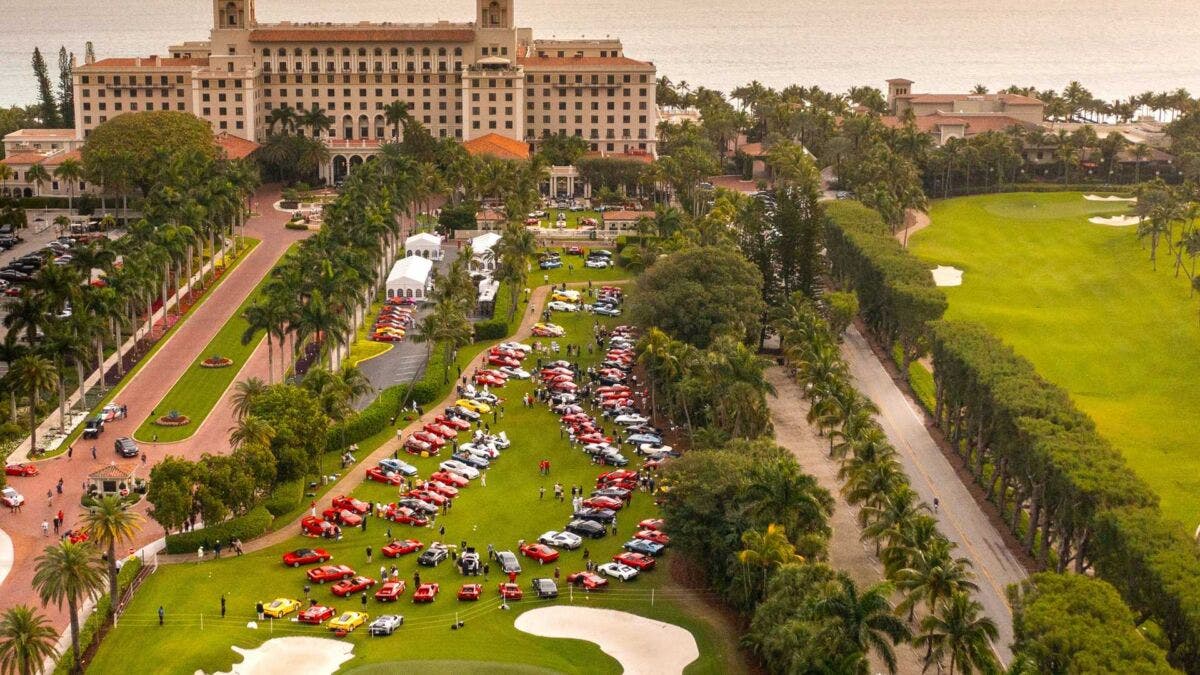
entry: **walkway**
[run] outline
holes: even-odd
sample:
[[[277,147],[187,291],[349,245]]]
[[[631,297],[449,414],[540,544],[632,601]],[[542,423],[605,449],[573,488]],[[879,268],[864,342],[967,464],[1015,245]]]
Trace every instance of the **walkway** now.
[[[872,585],[884,580],[883,569],[871,546],[860,539],[862,530],[857,521],[859,509],[846,501],[841,492],[841,485],[837,477],[838,463],[828,456],[829,440],[819,436],[807,420],[809,405],[800,387],[781,366],[773,366],[766,371],[766,377],[778,394],[769,397],[767,401],[775,431],[776,443],[790,452],[800,464],[804,472],[816,478],[819,485],[829,491],[834,499],[834,511],[828,522],[833,532],[828,547],[829,565],[849,575],[860,587]],[[923,665],[923,659],[909,644],[896,647],[898,673],[918,673]],[[886,669],[881,661],[872,659],[873,672],[882,672]]]
[[[855,386],[880,408],[878,420],[899,455],[899,459],[914,489],[930,505],[936,496],[940,504],[936,514],[941,532],[957,545],[956,552],[972,561],[979,588],[975,598],[983,605],[985,613],[996,621],[999,631],[996,651],[1003,663],[1008,664],[1012,657],[1013,628],[1011,611],[1006,599],[1006,587],[1026,579],[1027,571],[1009,547],[1005,538],[974,497],[926,427],[922,410],[905,396],[871,349],[865,338],[852,325],[846,333],[842,351],[848,363]]]
[[[269,208],[246,223],[245,234],[263,240],[177,330],[143,368],[124,387],[115,400],[129,407],[129,418],[109,423],[97,445],[97,459],[92,459],[89,444],[77,441],[73,458],[62,456],[39,462],[40,476],[14,479],[9,482],[26,496],[27,502],[22,512],[3,516],[3,523],[13,542],[15,560],[19,562],[0,586],[0,611],[20,602],[40,607],[32,588],[33,560],[54,538],[41,536],[41,522],[51,521],[59,509],[65,513],[67,530],[73,527],[80,514],[80,501],[87,476],[112,461],[144,478],[152,465],[167,454],[195,459],[205,452],[219,452],[227,448],[227,430],[230,424],[224,417],[228,400],[226,396],[192,438],[175,444],[140,444],[149,461],[121,460],[113,454],[112,443],[118,437],[131,436],[139,423],[159,402],[292,243],[307,236],[308,232],[285,230],[288,215]],[[266,344],[260,344],[238,377],[266,372]],[[149,520],[132,546],[137,548],[162,537],[162,530]],[[278,187],[264,187],[255,198],[259,204],[271,204],[278,198]],[[44,609],[55,624],[65,626],[66,612],[51,606]],[[63,479],[63,494],[54,493],[58,479]],[[143,500],[136,510],[145,514],[149,505]],[[47,500],[47,491],[55,494]]]

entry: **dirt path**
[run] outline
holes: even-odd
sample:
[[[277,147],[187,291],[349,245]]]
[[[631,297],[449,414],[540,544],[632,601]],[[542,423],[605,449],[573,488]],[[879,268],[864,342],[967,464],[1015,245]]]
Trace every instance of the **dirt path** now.
[[[776,434],[776,443],[791,452],[805,472],[815,477],[819,484],[831,493],[835,501],[833,514],[829,521],[833,533],[829,543],[829,564],[836,569],[845,572],[860,586],[872,585],[883,580],[883,569],[871,546],[862,542],[860,538],[862,530],[857,521],[858,510],[843,498],[837,477],[838,463],[828,457],[829,441],[817,435],[816,431],[807,421],[809,406],[800,388],[781,366],[773,366],[766,371],[767,379],[775,388],[778,395],[767,397]],[[910,645],[905,644],[895,648],[899,673],[919,673],[924,661]],[[884,672],[886,668],[880,660],[872,659],[873,672]]]
[[[896,239],[906,244],[910,236],[923,229],[931,224],[931,220],[927,212],[910,209],[906,212],[905,223],[906,227],[895,234]]]

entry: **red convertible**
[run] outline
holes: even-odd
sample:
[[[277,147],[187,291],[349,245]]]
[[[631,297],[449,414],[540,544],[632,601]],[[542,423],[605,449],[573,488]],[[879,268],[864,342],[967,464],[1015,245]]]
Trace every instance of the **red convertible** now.
[[[452,439],[456,437],[458,433],[457,431],[446,426],[434,423],[429,423],[422,428],[426,432],[431,433],[446,439]]]
[[[391,515],[391,519],[395,522],[420,527],[428,526],[428,519],[415,513],[412,509],[405,507],[397,507],[392,510]]]
[[[446,440],[435,434],[425,431],[418,431],[413,434],[412,438],[427,444],[433,448],[439,449],[446,444]]]
[[[414,437],[410,436],[404,443],[404,450],[410,454],[419,454],[431,452],[433,454],[437,454],[437,451],[428,443],[422,441]]]
[[[302,534],[309,536],[318,536],[331,539],[335,539],[341,536],[340,528],[334,524],[313,516],[305,516],[301,521]]]
[[[661,531],[665,525],[665,521],[660,518],[648,518],[650,519],[645,519],[638,523],[638,527],[641,529],[648,530]]]
[[[615,511],[620,510],[625,503],[621,500],[603,496],[597,496],[586,499],[582,502],[583,506],[590,508],[594,508],[607,509]]]
[[[39,475],[39,469],[34,464],[13,464],[5,466],[5,474],[8,476],[30,477]]]
[[[603,588],[608,585],[608,580],[601,576],[591,572],[583,571],[569,574],[567,578],[568,583],[576,585],[582,585],[584,589],[589,591]]]
[[[500,596],[505,600],[519,600],[523,598],[523,592],[519,585],[515,583],[506,583],[508,582],[499,584],[498,588]]]
[[[352,578],[343,580],[333,585],[331,589],[334,595],[342,597],[361,591],[364,591],[374,586],[377,582],[373,579],[363,576],[357,576]]]
[[[482,592],[482,584],[469,583],[467,584],[463,584],[457,594],[458,599],[462,601],[474,601],[479,600]]]
[[[444,497],[452,499],[458,496],[459,492],[458,488],[434,480],[423,483],[422,488],[428,492],[432,492],[440,495]]]
[[[307,578],[311,581],[320,584],[330,581],[336,581],[345,579],[349,579],[355,576],[355,571],[350,567],[343,565],[326,565],[319,567],[310,569],[307,573]]]
[[[317,563],[322,563],[330,560],[332,556],[324,549],[316,548],[318,549],[299,549],[285,553],[282,558],[283,562],[286,566],[295,567]]]
[[[381,550],[383,555],[390,558],[394,558],[421,550],[424,546],[422,542],[414,539],[408,539],[406,540],[395,540],[384,546]]]
[[[665,546],[669,545],[670,541],[670,536],[660,531],[646,529],[648,530],[639,530],[634,536],[638,539],[642,539]]]
[[[496,387],[507,385],[507,379],[501,375],[497,371],[483,370],[476,374],[473,380],[474,384],[481,386],[486,385]]]
[[[366,475],[367,479],[374,481],[388,484],[393,486],[398,485],[402,482],[402,477],[398,474],[386,471],[378,467],[367,468]]]
[[[406,589],[405,581],[401,580],[385,582],[380,589],[373,594],[377,600],[383,602],[394,602]]]
[[[413,595],[413,603],[428,602],[433,602],[439,590],[439,583],[422,583],[416,590]]]
[[[444,425],[448,427],[462,431],[471,429],[471,424],[465,420],[455,417],[437,416],[434,421],[438,424]]]
[[[345,509],[326,509],[321,513],[327,521],[336,522],[341,525],[349,527],[357,527],[361,525],[363,519],[360,515],[352,511]]]
[[[302,623],[315,624],[320,624],[335,617],[336,612],[335,608],[318,605],[313,605],[301,612],[298,617],[298,621]]]
[[[408,491],[407,496],[422,500],[437,506],[442,506],[445,502],[449,501],[447,497],[431,490],[417,489]]]
[[[366,513],[372,509],[369,504],[360,500],[351,497],[339,496],[332,500],[332,508],[342,510],[349,510],[361,515]]]
[[[461,476],[445,471],[439,471],[431,474],[430,479],[437,482],[459,488],[465,487],[469,484],[469,480]]]
[[[551,547],[538,543],[526,544],[520,547],[519,551],[524,555],[539,561],[542,564],[555,561],[559,558],[559,552]]]
[[[629,566],[642,571],[653,569],[656,564],[656,559],[645,554],[629,552],[624,552],[613,556],[612,561]]]

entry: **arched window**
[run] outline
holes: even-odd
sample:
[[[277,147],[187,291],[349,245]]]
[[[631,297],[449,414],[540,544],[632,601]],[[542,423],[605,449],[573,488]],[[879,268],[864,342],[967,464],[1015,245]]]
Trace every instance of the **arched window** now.
[[[415,55],[415,51],[413,47],[410,47],[406,48],[406,55],[409,56],[413,56]]]
[[[382,56],[383,53],[381,48],[377,47],[373,50],[373,55],[379,57],[377,56]]]
[[[272,54],[269,48],[264,48],[262,51],[262,55],[266,57],[268,57]]]
[[[309,55],[314,57],[319,55],[319,51],[316,47],[312,47],[309,51]]]
[[[282,48],[278,48],[277,51],[277,55],[283,57],[281,56],[286,56],[286,49]]]
[[[427,56],[431,55],[431,51],[429,47],[426,47],[422,48],[422,54],[423,56]]]
[[[438,55],[441,56],[446,56],[447,53],[445,48],[443,47],[438,49]]]
[[[398,56],[399,52],[398,48],[394,47],[390,49],[390,56],[394,57]]]
[[[293,55],[296,56],[301,56],[303,55],[303,51],[300,47],[296,47],[293,51]]]
[[[342,50],[342,55],[345,56],[349,56],[351,52],[349,48],[345,46]]]
[[[454,56],[462,56],[462,48],[457,46],[454,50]]]
[[[330,47],[327,47],[325,51],[326,56],[334,56],[335,52],[334,48]]]
[[[358,50],[358,56],[366,56],[366,49],[362,47],[361,46]]]

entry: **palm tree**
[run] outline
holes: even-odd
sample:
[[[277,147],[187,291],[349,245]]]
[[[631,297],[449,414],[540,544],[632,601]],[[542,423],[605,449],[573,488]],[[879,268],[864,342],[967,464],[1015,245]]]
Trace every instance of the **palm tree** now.
[[[236,416],[239,420],[245,417],[249,412],[251,406],[255,398],[266,391],[268,385],[258,378],[253,377],[240,381],[235,384],[234,393],[232,399]]]
[[[230,443],[235,448],[247,445],[258,447],[269,447],[276,434],[276,430],[264,420],[253,415],[247,415],[239,420],[238,424],[230,430]]]
[[[977,671],[989,675],[1002,672],[990,645],[998,636],[997,626],[992,619],[982,615],[982,605],[974,600],[965,592],[959,592],[940,605],[936,612],[924,618],[921,624],[922,634],[915,638],[914,644],[927,646],[926,669],[933,663],[941,664],[945,657],[949,656],[948,674],[953,675],[956,669],[964,675],[969,675]]]
[[[313,106],[305,111],[299,116],[298,121],[299,126],[309,128],[313,138],[317,138],[321,137],[322,133],[330,130],[334,124],[335,119],[329,116],[318,106],[314,104]]]
[[[69,189],[68,194],[68,210],[73,210],[73,198],[75,194],[76,188],[84,173],[83,165],[80,161],[72,158],[65,158],[54,171],[54,177],[66,183]]]
[[[10,608],[0,615],[0,673],[19,675],[35,675],[42,671],[42,664],[56,655],[56,645],[58,634],[46,617],[27,605],[20,604]]]
[[[925,549],[907,551],[910,559],[907,567],[898,571],[895,575],[897,588],[905,594],[905,598],[897,609],[909,611],[909,621],[913,618],[916,605],[923,601],[928,612],[934,612],[941,601],[963,591],[977,591],[977,585],[972,581],[971,564],[967,558],[952,558],[951,550],[953,545],[944,538],[938,537],[930,541]]]
[[[816,602],[814,607],[817,617],[830,621],[828,629],[841,643],[852,646],[864,661],[873,650],[884,662],[890,673],[896,673],[896,662],[893,646],[909,639],[911,634],[907,626],[895,616],[888,599],[894,589],[886,582],[872,586],[861,593],[850,578],[840,574],[834,592]]]
[[[291,131],[295,131],[297,117],[294,109],[286,105],[284,105],[279,108],[273,109],[267,116],[267,120],[269,133],[273,133],[277,124],[281,126],[283,135],[287,135]]]
[[[52,363],[43,357],[36,355],[26,355],[17,360],[13,365],[12,370],[17,385],[29,395],[30,453],[36,452],[37,406],[41,392],[53,389],[57,381],[57,371]]]
[[[140,529],[143,519],[141,515],[129,509],[123,500],[115,495],[109,495],[101,498],[84,513],[82,527],[96,545],[107,550],[110,603],[109,613],[115,613],[118,603],[118,586],[117,547],[133,540]]]
[[[1138,143],[1133,146],[1131,152],[1135,162],[1135,183],[1140,183],[1140,171],[1142,163],[1151,156],[1151,149],[1146,143]]]
[[[56,545],[47,546],[35,562],[35,573],[32,584],[43,604],[54,604],[61,609],[64,603],[68,606],[75,672],[81,672],[81,657],[79,645],[79,621],[78,612],[80,604],[104,588],[104,575],[103,564],[95,554],[93,546],[89,543],[72,543],[65,538]]]
[[[737,559],[745,568],[757,568],[761,573],[751,596],[755,599],[761,598],[771,574],[778,566],[789,563],[803,562],[803,557],[796,554],[795,548],[791,543],[784,527],[777,524],[770,524],[765,531],[749,530],[743,532],[741,539],[743,549],[737,553]]]
[[[40,198],[43,186],[51,180],[51,176],[43,165],[39,163],[31,166],[26,173],[26,181],[33,183],[37,189],[36,195]]]
[[[393,126],[393,139],[400,139],[400,126],[404,126],[411,117],[408,106],[404,101],[396,100],[384,107],[384,115],[386,122]]]

